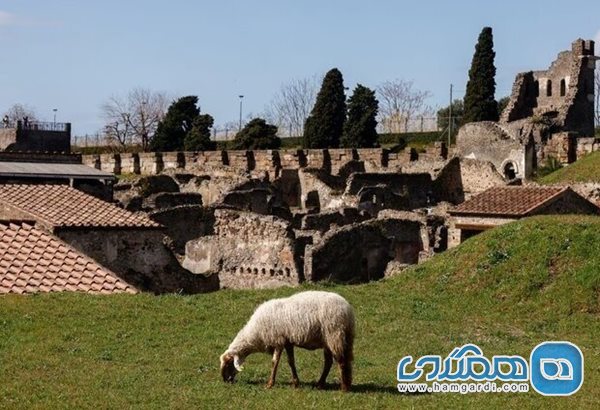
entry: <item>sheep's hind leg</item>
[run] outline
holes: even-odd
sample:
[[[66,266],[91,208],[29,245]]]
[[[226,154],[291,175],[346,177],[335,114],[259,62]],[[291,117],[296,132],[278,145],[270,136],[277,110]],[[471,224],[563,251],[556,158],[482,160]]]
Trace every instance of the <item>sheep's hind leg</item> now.
[[[349,392],[352,382],[352,368],[351,361],[347,360],[347,359],[343,357],[338,360],[338,364],[340,369],[341,375],[341,390],[345,392]]]
[[[278,366],[280,359],[282,351],[282,349],[280,348],[275,348],[273,355],[272,364],[272,369],[270,377],[267,383],[266,388],[271,388],[274,384]]]
[[[288,363],[290,367],[292,375],[292,382],[293,386],[297,388],[297,386],[298,388],[300,383],[295,364],[294,351],[294,347],[290,344],[286,344],[285,346],[287,358],[288,358]]]
[[[324,365],[322,373],[320,378],[318,382],[317,383],[317,388],[321,389],[325,388],[326,383],[326,379],[330,371],[333,361],[332,353],[328,348],[324,348]]]

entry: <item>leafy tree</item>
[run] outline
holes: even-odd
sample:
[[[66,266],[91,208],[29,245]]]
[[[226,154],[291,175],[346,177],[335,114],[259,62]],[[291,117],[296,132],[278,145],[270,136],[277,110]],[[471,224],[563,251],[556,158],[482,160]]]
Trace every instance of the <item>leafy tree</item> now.
[[[244,126],[244,127],[236,136],[234,142],[234,149],[244,149],[248,150],[263,149],[278,149],[281,145],[281,139],[276,135],[278,130],[276,126],[269,124],[262,118],[254,118]]]
[[[368,148],[377,146],[377,139],[378,135],[376,130],[377,124],[376,117],[378,113],[378,101],[375,96],[375,91],[358,84],[348,102],[348,117],[345,123],[341,140],[341,146],[349,148]]]
[[[342,73],[337,68],[333,68],[324,77],[321,88],[317,95],[315,104],[309,116],[306,121],[304,131],[304,143],[307,148],[334,148],[339,146],[339,142],[342,134],[346,115],[346,106]]]
[[[214,121],[213,117],[208,114],[200,114],[193,121],[191,129],[184,138],[184,147],[186,151],[201,151],[214,150],[216,145],[211,139],[211,128],[213,127]]]
[[[463,123],[481,121],[495,121],[499,120],[498,105],[494,98],[495,94],[495,79],[496,69],[494,65],[495,53],[493,49],[493,36],[491,27],[484,27],[479,37],[475,50],[469,74],[469,79],[467,84],[464,102],[465,108]]]
[[[461,123],[464,112],[464,107],[463,100],[459,99],[455,99],[452,104],[452,116],[453,130],[457,130]],[[444,130],[448,127],[449,123],[450,113],[450,107],[446,106],[437,111],[437,125],[440,130]]]
[[[506,96],[498,100],[498,110],[499,114],[501,114],[507,106],[510,101],[510,97],[508,96]]]
[[[192,128],[194,120],[199,116],[200,111],[197,106],[198,96],[186,96],[178,99],[170,105],[165,116],[159,123],[155,134],[150,143],[150,149],[153,151],[170,151],[181,150],[184,146],[184,141],[187,134]]]

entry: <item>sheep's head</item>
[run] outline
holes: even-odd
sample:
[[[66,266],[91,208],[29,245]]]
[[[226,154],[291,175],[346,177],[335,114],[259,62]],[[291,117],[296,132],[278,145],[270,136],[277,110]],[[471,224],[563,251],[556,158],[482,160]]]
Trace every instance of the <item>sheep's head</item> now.
[[[243,371],[242,360],[238,357],[240,356],[227,352],[220,356],[220,364],[221,374],[224,382],[228,382],[233,383],[235,377],[237,373]]]

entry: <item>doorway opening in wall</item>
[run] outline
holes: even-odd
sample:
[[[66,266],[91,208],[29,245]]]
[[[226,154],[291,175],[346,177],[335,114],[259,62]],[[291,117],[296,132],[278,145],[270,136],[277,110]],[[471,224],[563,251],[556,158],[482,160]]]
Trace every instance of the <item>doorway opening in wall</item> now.
[[[504,167],[504,176],[508,181],[512,180],[516,178],[516,173],[514,164],[512,162],[508,162]]]

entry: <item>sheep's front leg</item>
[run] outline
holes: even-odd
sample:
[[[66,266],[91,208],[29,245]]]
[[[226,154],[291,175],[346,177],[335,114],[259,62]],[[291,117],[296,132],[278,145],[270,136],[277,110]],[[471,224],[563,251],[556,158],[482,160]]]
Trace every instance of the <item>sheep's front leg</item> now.
[[[294,347],[290,344],[286,344],[285,347],[288,360],[288,363],[291,369],[292,377],[292,383],[294,387],[299,387],[299,383],[300,383],[295,365],[294,351]]]
[[[280,348],[275,348],[273,355],[272,364],[272,369],[270,377],[267,383],[266,388],[271,388],[274,384],[278,366],[280,359],[282,351],[282,349]]]
[[[318,382],[317,383],[317,388],[321,389],[325,388],[326,383],[326,379],[330,371],[333,361],[332,353],[328,348],[324,348],[324,365],[322,373],[320,378]]]

